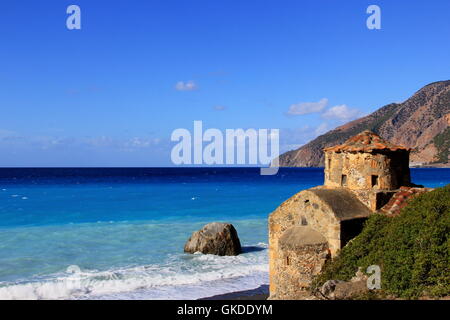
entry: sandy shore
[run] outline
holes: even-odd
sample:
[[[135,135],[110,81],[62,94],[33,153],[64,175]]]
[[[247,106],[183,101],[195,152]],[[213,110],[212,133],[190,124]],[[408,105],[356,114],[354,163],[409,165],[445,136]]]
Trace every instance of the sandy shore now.
[[[199,299],[200,300],[266,300],[269,296],[269,286],[267,285],[263,285],[255,289],[243,291],[233,292]]]

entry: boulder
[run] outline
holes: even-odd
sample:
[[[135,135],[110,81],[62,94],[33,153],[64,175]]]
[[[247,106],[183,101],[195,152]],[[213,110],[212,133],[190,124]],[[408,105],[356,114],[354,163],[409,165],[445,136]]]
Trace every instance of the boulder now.
[[[367,286],[367,276],[358,267],[358,270],[353,278],[349,281],[333,280],[327,280],[319,290],[319,293],[322,298],[333,300],[340,300],[351,299],[354,297],[368,292],[369,290]]]
[[[339,300],[343,300],[350,299],[354,298],[354,297],[365,293],[369,291],[367,287],[367,285],[366,281],[362,280],[361,280],[356,281],[344,282],[336,284],[334,291],[334,299]]]
[[[200,230],[193,233],[192,235],[186,243],[184,247],[184,252],[191,253],[200,252],[204,254],[213,254],[221,256],[239,255],[242,251],[241,246],[236,230],[232,224],[224,223],[214,222],[206,225]]]
[[[356,296],[363,294],[369,291],[365,280],[351,281],[329,280],[319,289],[316,295],[318,298],[332,300],[343,300],[352,299]]]
[[[333,299],[334,297],[334,292],[337,284],[344,282],[345,281],[337,280],[329,280],[325,282],[319,290],[319,292],[321,295],[323,297],[327,299]]]

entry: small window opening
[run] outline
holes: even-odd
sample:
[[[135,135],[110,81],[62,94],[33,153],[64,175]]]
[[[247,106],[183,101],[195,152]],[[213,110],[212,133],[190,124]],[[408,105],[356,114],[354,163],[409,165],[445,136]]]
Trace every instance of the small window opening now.
[[[290,265],[290,261],[289,256],[286,256],[286,265]]]
[[[341,186],[347,186],[347,175],[342,175],[341,180]]]
[[[306,217],[302,216],[301,217],[301,225],[306,226],[308,224],[307,221]]]
[[[373,187],[377,187],[378,185],[378,175],[372,175],[371,178],[371,186]]]
[[[331,167],[331,159],[328,159],[328,169],[332,168]]]

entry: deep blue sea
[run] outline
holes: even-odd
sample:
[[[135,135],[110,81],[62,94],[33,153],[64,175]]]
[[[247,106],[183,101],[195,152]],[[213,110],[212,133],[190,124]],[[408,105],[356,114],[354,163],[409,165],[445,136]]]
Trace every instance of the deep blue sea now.
[[[0,173],[0,299],[195,299],[229,292],[254,289],[268,284],[267,229],[267,217],[279,204],[297,192],[323,183],[323,168],[281,168],[276,176],[260,176],[258,168],[111,168],[57,169],[45,168],[37,169],[1,168]],[[209,255],[183,253],[183,246],[193,231],[212,221],[230,222],[235,225],[245,252],[237,257],[220,257]],[[440,187],[450,182],[450,169],[411,169],[413,182],[430,187]]]

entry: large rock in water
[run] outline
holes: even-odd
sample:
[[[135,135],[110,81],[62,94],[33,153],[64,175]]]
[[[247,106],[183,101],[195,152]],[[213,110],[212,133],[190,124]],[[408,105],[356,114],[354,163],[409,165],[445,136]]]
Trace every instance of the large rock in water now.
[[[186,243],[184,247],[184,252],[191,253],[200,252],[204,254],[213,254],[221,256],[230,255],[237,255],[242,252],[241,245],[236,230],[232,224],[224,223],[214,222],[206,225],[200,230],[193,233],[192,235]]]

